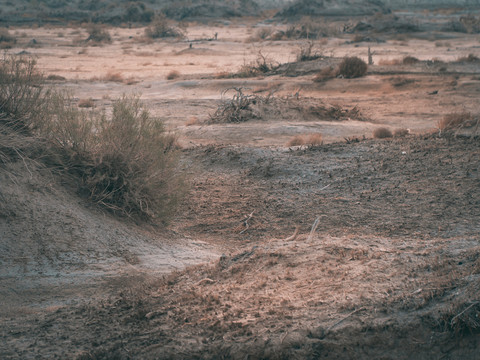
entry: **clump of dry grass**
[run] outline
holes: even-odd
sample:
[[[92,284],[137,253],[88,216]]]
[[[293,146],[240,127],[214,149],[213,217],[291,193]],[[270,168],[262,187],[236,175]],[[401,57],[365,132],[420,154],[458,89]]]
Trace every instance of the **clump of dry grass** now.
[[[462,112],[458,113],[453,113],[447,114],[438,122],[437,126],[440,131],[449,131],[465,127],[473,126],[477,121],[473,115],[469,112]]]
[[[329,66],[324,68],[318,73],[313,77],[313,81],[316,82],[323,82],[336,77],[338,75],[337,70],[333,67]]]
[[[180,77],[180,73],[178,71],[174,70],[173,70],[169,72],[166,77],[167,80],[172,80],[176,79]]]
[[[0,28],[0,48],[5,49],[11,48],[17,41],[15,37],[9,33],[8,29],[4,28]]]
[[[346,78],[356,78],[364,76],[366,74],[368,67],[367,63],[359,58],[354,56],[355,57],[345,57],[340,64],[338,70],[338,74]]]
[[[90,24],[87,29],[88,37],[85,41],[94,45],[96,45],[104,43],[110,43],[112,40],[110,35],[108,31],[102,26],[98,24]]]
[[[290,147],[295,146],[300,146],[305,144],[305,139],[303,135],[295,135],[287,142],[286,146]]]
[[[248,64],[244,64],[237,73],[231,75],[231,77],[245,78],[259,76],[259,75],[267,73],[276,69],[279,67],[279,64],[275,62],[265,55],[259,49],[256,60]]]
[[[93,108],[95,104],[92,98],[88,98],[84,99],[80,99],[77,105],[78,105],[79,108]]]
[[[52,81],[62,81],[66,80],[66,78],[62,76],[54,74],[49,74],[51,75],[48,75],[46,79]]]
[[[411,56],[405,56],[402,61],[403,64],[406,65],[410,65],[418,63],[420,60],[418,58]]]
[[[380,60],[379,60],[378,64],[382,66],[391,66],[400,65],[403,63],[402,60],[398,59],[382,59]]]
[[[461,63],[476,63],[480,62],[480,58],[471,53],[469,55],[461,57],[456,60],[456,62]]]
[[[192,126],[198,124],[199,120],[198,117],[194,116],[192,116],[185,122],[185,126]]]
[[[380,127],[376,129],[375,129],[373,133],[373,137],[378,139],[391,138],[393,137],[391,130],[385,127]]]
[[[315,44],[313,41],[309,41],[301,46],[300,45],[300,50],[298,54],[297,55],[297,61],[301,62],[304,61],[309,61],[318,59],[322,56],[319,53],[313,50]]]
[[[105,81],[116,82],[123,82],[124,80],[124,79],[123,75],[119,72],[112,71],[108,71],[106,75],[101,79]]]
[[[409,129],[401,128],[397,128],[399,129],[395,129],[393,133],[393,136],[397,138],[402,137],[404,137],[410,134],[410,133]]]
[[[272,35],[273,31],[271,28],[272,27],[262,27],[258,29],[257,30],[254,36],[249,39],[249,41],[256,41],[265,40],[269,38]]]
[[[303,135],[296,135],[291,138],[287,143],[286,145],[287,147],[298,146],[305,146],[303,145],[312,146],[317,146],[323,144],[323,137],[321,133],[311,133],[313,134]]]

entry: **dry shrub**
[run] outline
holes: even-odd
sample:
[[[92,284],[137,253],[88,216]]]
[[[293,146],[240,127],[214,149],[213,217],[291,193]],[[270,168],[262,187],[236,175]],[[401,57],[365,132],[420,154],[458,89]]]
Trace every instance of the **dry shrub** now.
[[[44,80],[42,75],[36,70],[36,62],[34,59],[15,55],[8,55],[6,53],[0,63],[0,124],[8,126],[17,131],[26,131],[30,130],[33,124],[45,115],[43,100],[44,93],[42,85]]]
[[[251,114],[249,110],[250,105],[258,102],[262,97],[255,95],[247,95],[243,93],[243,88],[230,88],[222,91],[222,102],[214,113],[210,115],[209,123],[234,123],[245,122],[251,118]],[[235,91],[231,99],[223,99],[226,94],[231,90]]]
[[[169,38],[182,38],[186,35],[179,29],[171,25],[171,21],[163,14],[161,13],[157,15],[151,25],[145,29],[145,36],[150,39]]]
[[[248,64],[244,64],[237,73],[231,75],[231,77],[246,78],[250,77],[254,77],[273,71],[279,67],[279,64],[273,61],[267,56],[262,54],[261,50],[259,50],[255,61]]]
[[[92,98],[87,98],[89,99],[80,99],[78,103],[78,107],[83,108],[93,108],[94,106],[94,102]]]
[[[405,136],[409,135],[410,132],[409,129],[401,128],[394,130],[393,136],[397,138],[401,137],[405,137]]]
[[[138,218],[166,220],[172,215],[174,207],[183,192],[183,183],[182,178],[177,170],[176,139],[173,135],[166,133],[162,123],[152,118],[137,97],[123,97],[114,101],[111,115],[93,111],[86,112],[70,105],[71,99],[61,94],[57,94],[50,103],[52,116],[41,126],[40,133],[50,141],[60,152],[65,154],[60,162],[63,167],[81,179],[83,191],[95,203],[116,213]]]
[[[192,126],[198,124],[199,120],[198,117],[194,116],[192,116],[186,121],[185,126]]]
[[[66,80],[66,78],[62,76],[54,74],[49,74],[51,75],[48,75],[46,79],[52,81],[62,81]]]
[[[27,156],[31,153],[38,153],[41,146],[41,142],[33,134],[37,122],[41,122],[48,116],[45,110],[45,101],[49,96],[49,92],[45,92],[42,87],[43,77],[36,69],[35,60],[15,55],[4,55],[0,62],[0,163],[7,163]]]
[[[316,39],[324,37],[332,37],[338,35],[339,31],[334,25],[331,25],[326,22],[322,22],[317,19],[313,19],[309,17],[303,17],[298,24],[291,25],[285,31],[277,32],[275,35],[275,39]]]
[[[375,129],[373,133],[373,137],[379,139],[389,138],[393,137],[392,131],[387,128],[383,127],[382,127]]]
[[[305,144],[305,137],[302,135],[295,135],[287,142],[286,146],[290,147],[293,146],[300,146]]]
[[[476,63],[480,62],[480,58],[471,53],[467,56],[461,57],[456,60],[456,62],[463,63]]]
[[[330,66],[331,67],[326,67],[324,68],[318,73],[313,77],[313,81],[316,82],[323,82],[336,77],[337,76],[337,72],[336,69]]]
[[[420,60],[418,58],[411,56],[405,56],[403,59],[402,63],[405,65],[410,65],[418,63]]]
[[[321,133],[312,133],[307,136],[306,139],[305,143],[308,145],[313,145],[311,146],[320,145],[323,143],[323,137]]]
[[[304,61],[309,61],[319,59],[322,55],[314,51],[313,50],[315,44],[313,41],[309,41],[301,46],[300,45],[300,50],[298,54],[297,55],[297,61],[301,62]]]
[[[379,60],[378,64],[382,66],[391,66],[400,65],[403,63],[402,60],[396,59],[382,59],[380,60]]]
[[[0,28],[0,48],[5,49],[13,47],[14,44],[16,44],[16,38],[12,35],[9,32],[6,28]]]
[[[298,146],[308,145],[309,146],[317,146],[322,144],[323,142],[323,137],[321,133],[311,133],[313,134],[303,135],[296,135],[291,138],[287,143],[286,145],[287,147]]]
[[[273,30],[269,27],[262,27],[256,30],[255,37],[252,39],[259,40],[265,40],[269,38],[272,34]]]
[[[347,57],[343,59],[339,66],[338,70],[338,74],[346,78],[356,78],[364,76],[366,74],[368,67],[367,63],[359,58],[354,56],[355,57]]]
[[[234,77],[234,74],[227,71],[223,71],[216,73],[214,76],[214,78],[219,79],[223,79],[230,78]]]
[[[166,77],[167,80],[172,80],[176,79],[180,77],[180,73],[178,71],[174,70],[173,70],[169,72]]]
[[[106,81],[115,82],[123,82],[124,80],[124,79],[123,75],[119,72],[109,71],[103,78],[102,80]]]
[[[475,33],[480,33],[480,17],[476,17],[470,14],[469,15],[461,16],[458,20],[454,20],[449,23],[443,30],[457,32],[474,34]]]
[[[475,125],[476,121],[475,117],[471,113],[467,112],[463,112],[459,113],[453,113],[447,114],[439,121],[437,125],[439,130],[444,131],[448,131],[461,128]]]
[[[28,147],[28,153],[41,158],[44,163],[78,178],[83,192],[94,202],[115,212],[138,218],[166,220],[173,212],[174,206],[184,191],[182,177],[177,170],[176,137],[165,132],[162,122],[152,119],[137,97],[124,97],[115,101],[111,113],[80,109],[68,94],[44,90],[44,79],[37,71],[34,59],[6,55],[0,65],[0,161],[6,161],[14,154],[26,153],[19,146]]]
[[[222,102],[214,113],[210,114],[209,123],[238,123],[247,121],[251,119],[259,117],[258,111],[255,110],[255,106],[259,106],[267,105],[276,100],[274,96],[274,91],[272,91],[267,95],[263,96],[259,95],[249,95],[243,93],[244,88],[239,88],[233,87],[227,89],[222,92]],[[225,95],[233,89],[234,93],[231,99],[224,99]]]
[[[88,42],[94,44],[109,43],[112,41],[111,37],[107,30],[103,29],[105,28],[100,25],[96,24],[92,24],[88,26],[87,31],[88,35],[89,35],[85,42]]]

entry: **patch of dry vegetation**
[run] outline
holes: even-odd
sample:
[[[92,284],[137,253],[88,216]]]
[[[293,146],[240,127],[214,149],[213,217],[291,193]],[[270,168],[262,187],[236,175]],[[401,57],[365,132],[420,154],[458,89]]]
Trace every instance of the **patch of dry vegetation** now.
[[[289,140],[286,145],[287,147],[298,146],[317,146],[323,144],[323,137],[321,133],[311,133],[313,134],[303,135],[296,135]]]
[[[448,132],[462,128],[472,127],[476,125],[478,126],[479,121],[478,117],[475,117],[472,113],[468,112],[461,112],[457,113],[450,113],[445,115],[437,124],[438,129],[442,132]]]
[[[480,58],[475,55],[471,53],[466,56],[461,57],[456,60],[456,62],[461,63],[478,63],[480,62]]]
[[[403,128],[399,128],[394,130],[393,136],[397,138],[401,138],[409,135],[411,130]]]
[[[308,42],[300,46],[300,49],[298,54],[297,55],[297,61],[301,62],[304,61],[309,61],[318,59],[322,57],[323,56],[316,51],[314,51],[314,49],[315,43],[312,41],[308,41]]]
[[[338,71],[338,75],[340,75],[346,78],[356,78],[365,76],[368,68],[368,66],[366,62],[359,58],[354,56],[355,57],[347,57],[343,59],[343,60],[339,65]]]
[[[109,33],[102,25],[96,24],[90,24],[87,29],[88,36],[86,40],[85,41],[90,44],[93,45],[97,45],[105,43],[111,43],[112,41],[111,37]]]
[[[255,117],[250,107],[259,103],[268,103],[270,100],[270,96],[251,95],[245,94],[243,88],[230,88],[222,91],[222,102],[214,113],[210,115],[209,123],[238,123],[247,121]],[[234,93],[231,99],[224,99],[224,95],[233,89]]]
[[[82,193],[95,203],[116,213],[137,218],[167,220],[173,211],[184,190],[182,176],[177,170],[176,137],[166,132],[161,122],[151,117],[138,98],[125,96],[115,101],[111,113],[83,110],[78,107],[91,107],[91,99],[81,100],[77,105],[69,95],[51,90],[45,91],[43,76],[37,71],[35,60],[7,55],[0,64],[0,156],[3,160],[14,155],[23,156],[28,152],[16,147],[19,143],[30,147],[29,152],[48,166],[74,177],[78,182]]]
[[[272,71],[278,68],[279,64],[272,60],[266,55],[265,55],[259,50],[256,60],[248,64],[244,64],[238,72],[234,74],[231,74],[231,77],[242,78],[255,77]]]
[[[166,77],[167,80],[172,80],[176,79],[180,77],[180,72],[176,71],[177,70],[173,70],[169,72]]]
[[[15,37],[9,33],[8,29],[4,28],[0,28],[0,49],[7,49],[12,48],[14,44],[15,45],[17,41]]]
[[[122,74],[122,73],[111,70],[112,71],[108,71],[104,77],[102,79],[103,81],[116,82],[122,83],[124,81],[124,77]]]
[[[94,100],[91,98],[88,98],[84,99],[80,99],[78,103],[78,107],[83,108],[93,108],[95,104],[94,105]]]
[[[385,127],[380,127],[376,129],[375,129],[373,133],[373,137],[379,139],[392,138],[393,136],[391,130]]]
[[[150,26],[145,29],[145,36],[151,39],[174,38],[182,38],[186,35],[180,29],[172,25],[170,20],[166,18],[165,14],[159,13],[152,22]]]
[[[316,82],[322,82],[335,78],[338,74],[337,69],[331,66],[329,66],[324,68],[313,77],[313,81]]]

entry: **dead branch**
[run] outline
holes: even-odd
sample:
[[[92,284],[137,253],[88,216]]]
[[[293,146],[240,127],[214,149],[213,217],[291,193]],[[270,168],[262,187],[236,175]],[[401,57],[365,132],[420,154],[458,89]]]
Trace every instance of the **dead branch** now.
[[[459,317],[462,315],[474,306],[480,303],[478,300],[470,305],[458,314],[451,319],[450,324],[452,326],[454,325],[454,321]]]
[[[215,281],[209,278],[205,278],[201,280],[194,284],[194,286],[199,286],[204,284],[205,283],[211,284],[216,282]]]
[[[330,331],[341,323],[348,318],[356,313],[365,309],[365,307],[363,307],[358,309],[357,309],[353,311],[326,329],[326,333]]]
[[[248,230],[249,228],[249,226],[248,221],[252,218],[255,211],[255,210],[251,212],[245,220],[243,220],[243,222],[246,228],[239,233],[242,234]]]
[[[298,234],[299,228],[298,224],[295,228],[294,232],[291,236],[284,239],[285,242],[291,241],[295,240]]]
[[[320,218],[321,217],[317,217],[312,226],[311,231],[307,239],[307,241],[311,241],[313,239],[313,235],[315,232],[319,224]]]

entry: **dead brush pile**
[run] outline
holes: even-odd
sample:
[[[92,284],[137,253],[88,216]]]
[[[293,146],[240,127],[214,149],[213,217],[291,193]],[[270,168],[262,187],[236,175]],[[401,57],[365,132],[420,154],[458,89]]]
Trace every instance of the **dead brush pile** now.
[[[480,120],[478,116],[474,116],[471,112],[461,112],[459,113],[452,113],[444,115],[442,119],[438,121],[437,126],[439,130],[440,134],[446,135],[448,134],[452,134],[459,130],[468,128],[473,129],[473,134],[476,134],[480,124]]]
[[[234,91],[233,97],[228,100],[223,99],[222,102],[214,113],[210,115],[209,123],[239,123],[260,117],[258,113],[253,108],[254,105],[267,104],[272,100],[272,94],[265,96],[244,94],[244,88],[230,88],[222,91],[222,99],[226,94],[226,93],[232,90]]]
[[[267,95],[247,94],[245,88],[229,88],[222,92],[222,101],[215,112],[211,114],[208,123],[212,124],[217,123],[240,123],[255,119],[270,119],[275,121],[296,119],[303,120],[341,121],[354,119],[362,121],[366,119],[362,114],[359,108],[355,106],[350,109],[342,107],[338,105],[327,105],[322,103],[315,99],[305,98],[301,98],[298,91],[295,95],[275,96],[275,91],[270,91]],[[225,98],[225,94],[234,91],[232,98]]]

